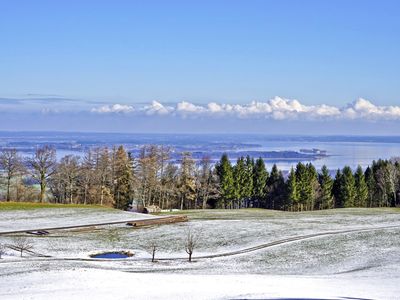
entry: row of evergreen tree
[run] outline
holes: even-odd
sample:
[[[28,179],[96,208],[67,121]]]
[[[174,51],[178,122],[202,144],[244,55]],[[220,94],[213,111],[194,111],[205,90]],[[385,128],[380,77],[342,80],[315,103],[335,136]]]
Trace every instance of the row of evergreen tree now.
[[[397,159],[374,161],[365,171],[360,166],[354,171],[347,166],[337,171],[334,177],[325,165],[319,172],[311,163],[299,163],[285,174],[274,164],[269,173],[263,158],[241,157],[233,164],[225,153],[215,165],[207,156],[196,162],[188,152],[182,153],[179,163],[171,160],[171,148],[151,145],[142,148],[136,158],[122,147],[89,149],[82,157],[68,155],[57,161],[55,149],[47,146],[37,149],[33,156],[25,159],[20,156],[15,149],[6,149],[0,152],[0,182],[3,186],[1,194],[5,200],[28,201],[35,200],[62,203],[73,203],[111,205],[125,210],[133,199],[144,206],[157,205],[164,209],[223,208],[234,209],[248,207],[296,211],[350,207],[372,207],[395,206],[399,204],[400,196],[400,165]]]
[[[384,207],[399,205],[400,195],[400,164],[398,159],[372,161],[372,165],[363,170],[360,165],[354,172],[348,165],[338,171],[333,179],[327,167],[323,166],[319,173],[311,162],[306,164],[299,162],[285,177],[274,163],[269,174],[262,158],[255,159],[248,157],[240,157],[233,166],[225,153],[215,168],[219,179],[220,196],[216,206],[228,208],[252,207],[296,211],[351,207]]]

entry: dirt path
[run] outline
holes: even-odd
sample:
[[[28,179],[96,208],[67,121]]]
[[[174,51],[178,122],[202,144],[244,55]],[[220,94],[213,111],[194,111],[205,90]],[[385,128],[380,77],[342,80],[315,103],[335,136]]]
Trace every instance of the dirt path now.
[[[392,228],[396,228],[400,227],[400,225],[394,225],[388,226],[369,228],[359,229],[354,229],[338,231],[331,231],[293,237],[267,243],[262,244],[255,246],[234,251],[216,254],[211,255],[199,256],[193,256],[193,259],[204,259],[211,258],[224,257],[243,254],[260,250],[266,248],[278,245],[289,243],[291,242],[304,240],[312,238],[326,236],[331,235],[335,235],[348,233],[369,231],[390,229]],[[170,260],[167,258],[161,258],[160,260]],[[186,258],[178,258],[181,259],[188,259]]]

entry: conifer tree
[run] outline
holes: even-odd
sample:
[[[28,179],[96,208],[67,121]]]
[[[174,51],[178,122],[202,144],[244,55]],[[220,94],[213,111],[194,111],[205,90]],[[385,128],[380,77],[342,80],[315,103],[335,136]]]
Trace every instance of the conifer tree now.
[[[361,166],[358,166],[354,176],[355,178],[355,195],[354,206],[359,207],[366,207],[368,200],[368,187],[366,182],[365,179],[364,173]]]
[[[355,181],[353,173],[350,167],[349,166],[345,166],[342,171],[341,186],[340,192],[340,196],[344,204],[344,207],[354,207],[355,194]]]
[[[116,208],[120,209],[124,209],[128,208],[130,202],[132,197],[131,189],[132,181],[132,168],[131,161],[128,156],[123,146],[119,146],[117,150],[115,155],[114,168],[114,204]]]
[[[265,166],[264,160],[261,157],[256,160],[254,167],[253,174],[253,195],[254,199],[256,202],[257,207],[265,207],[265,195],[266,197],[265,189],[267,181],[269,176]]]
[[[284,205],[283,209],[287,210],[292,209],[298,210],[298,205],[299,197],[296,178],[295,172],[292,166],[286,184],[286,195]]]
[[[376,205],[376,184],[372,168],[368,166],[365,171],[364,176],[365,176],[365,180],[368,190],[368,199],[366,205],[368,207],[372,207]]]
[[[320,189],[320,194],[318,198],[318,203],[317,208],[322,209],[328,209],[333,208],[333,194],[332,196],[333,181],[329,173],[329,172],[328,168],[324,165],[321,169],[321,173],[319,175],[319,182],[321,190]]]
[[[302,211],[302,210],[306,209],[307,205],[309,201],[310,193],[310,189],[309,180],[306,167],[303,163],[299,162],[296,166],[296,172],[295,170],[299,199],[299,203],[298,210]]]
[[[307,192],[308,196],[307,203],[307,208],[308,210],[312,210],[315,208],[315,204],[320,191],[320,188],[318,180],[318,174],[314,166],[310,163],[309,162],[306,166],[307,176]]]
[[[272,168],[271,173],[267,180],[266,193],[266,197],[267,201],[266,204],[266,208],[271,209],[282,209],[283,204],[284,188],[284,179],[281,171],[279,171],[275,163]]]
[[[253,193],[253,174],[254,164],[254,160],[251,159],[250,156],[247,156],[245,162],[245,173],[244,184],[242,192],[243,192],[243,197],[246,202],[246,206],[248,202],[252,197]]]
[[[241,157],[239,158],[238,158],[237,162],[233,169],[234,181],[234,200],[235,200],[233,204],[234,208],[239,208],[241,205],[241,201],[243,198],[245,193],[246,175],[246,168],[245,164],[244,159],[245,158]]]
[[[219,205],[224,208],[231,206],[231,202],[234,197],[234,186],[233,169],[227,154],[223,154],[219,162],[216,166],[217,174],[219,178],[220,188],[220,192],[222,203]]]
[[[341,191],[342,177],[342,173],[340,169],[338,169],[335,176],[334,183],[333,181],[332,193],[334,197],[334,208],[340,208],[344,207],[344,202],[342,198],[341,197]]]

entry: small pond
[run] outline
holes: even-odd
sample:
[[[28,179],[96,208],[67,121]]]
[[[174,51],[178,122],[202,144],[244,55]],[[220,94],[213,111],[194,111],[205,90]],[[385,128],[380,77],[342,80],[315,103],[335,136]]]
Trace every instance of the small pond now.
[[[95,258],[112,259],[116,259],[127,258],[133,256],[133,254],[129,252],[123,251],[121,252],[107,252],[96,254],[90,255],[91,258]]]

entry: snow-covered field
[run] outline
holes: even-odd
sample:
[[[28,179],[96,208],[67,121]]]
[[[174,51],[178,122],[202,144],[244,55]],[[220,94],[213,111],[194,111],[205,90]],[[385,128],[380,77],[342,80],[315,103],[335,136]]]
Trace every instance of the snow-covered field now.
[[[52,298],[85,299],[89,298],[114,299],[190,299],[275,298],[328,298],[335,299],[348,297],[374,299],[399,299],[400,288],[400,209],[343,209],[319,212],[290,213],[261,210],[217,211],[193,211],[189,213],[190,222],[135,229],[121,224],[84,229],[57,230],[46,236],[28,236],[34,245],[34,251],[52,257],[42,258],[26,255],[22,259],[16,251],[8,250],[0,261],[0,299],[41,299]],[[86,222],[85,215],[96,221],[124,217],[126,213],[112,210],[68,209],[47,210],[39,209],[28,211],[14,211],[0,212],[1,217],[0,226],[1,230],[15,220],[23,219],[33,226],[37,223],[43,224],[47,213],[54,222],[71,221],[77,215],[79,223]],[[246,253],[213,258],[198,258],[205,255],[231,252],[293,237],[318,233],[344,231],[353,229],[357,231],[325,235],[288,242]],[[131,258],[116,260],[93,260],[88,255],[109,250],[128,250],[136,254]],[[199,243],[194,252],[194,263],[187,262],[184,246],[188,227],[199,236]],[[24,234],[0,236],[1,243],[12,244],[15,238]],[[157,245],[156,257],[159,261],[152,264],[149,253],[151,244]]]
[[[18,231],[23,230],[50,228],[68,226],[79,226],[96,223],[104,223],[122,221],[128,221],[148,218],[153,216],[148,215],[103,208],[61,208],[48,208],[21,210],[14,210],[0,211],[0,232]]]
[[[377,277],[375,284],[373,278],[355,277],[350,275],[342,276],[283,276],[246,274],[242,275],[193,275],[149,273],[144,274],[119,272],[112,270],[103,270],[82,269],[78,270],[38,272],[6,278],[8,284],[2,281],[0,296],[4,299],[253,299],[349,299],[349,296],[357,296],[357,299],[398,299],[398,278],[386,278],[388,282],[382,282]],[[9,283],[12,279],[19,281]]]

